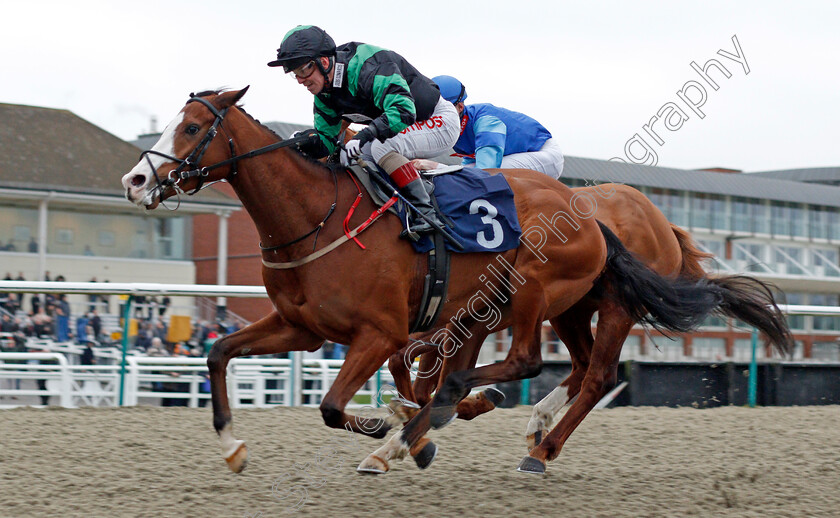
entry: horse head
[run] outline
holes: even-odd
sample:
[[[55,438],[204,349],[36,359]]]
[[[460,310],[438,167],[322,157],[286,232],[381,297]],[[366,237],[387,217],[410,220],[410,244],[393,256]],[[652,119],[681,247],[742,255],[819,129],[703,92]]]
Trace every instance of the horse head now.
[[[193,194],[210,183],[224,179],[232,171],[232,164],[224,164],[225,160],[234,156],[233,141],[225,133],[223,122],[228,110],[238,102],[249,88],[236,91],[216,92],[204,92],[191,96],[184,107],[166,127],[157,143],[151,149],[142,153],[140,160],[131,171],[122,177],[122,183],[126,191],[126,198],[137,206],[152,210],[166,199],[179,194]],[[215,138],[220,131],[225,138]]]

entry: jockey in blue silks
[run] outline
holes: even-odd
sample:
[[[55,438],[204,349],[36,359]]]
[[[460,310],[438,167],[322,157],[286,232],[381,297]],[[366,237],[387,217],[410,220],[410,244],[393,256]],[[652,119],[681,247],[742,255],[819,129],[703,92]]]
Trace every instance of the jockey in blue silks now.
[[[497,168],[516,168],[536,170],[558,179],[563,170],[564,158],[559,146],[554,140],[550,132],[536,120],[521,113],[494,106],[490,104],[463,104],[467,97],[464,85],[454,77],[443,75],[432,79],[439,86],[442,97],[455,105],[461,120],[461,134],[454,146],[455,152],[462,157],[465,165],[474,165],[480,169]]]

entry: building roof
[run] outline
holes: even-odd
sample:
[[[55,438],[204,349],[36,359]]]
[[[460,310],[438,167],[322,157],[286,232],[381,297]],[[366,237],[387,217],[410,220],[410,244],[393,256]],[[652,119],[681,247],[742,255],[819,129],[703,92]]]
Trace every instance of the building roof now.
[[[567,156],[562,178],[590,179],[600,182],[617,182],[637,186],[643,186],[723,195],[727,195],[837,207],[840,207],[840,186],[816,185],[799,181],[769,178],[759,174],[739,174],[677,169]]]
[[[767,171],[748,173],[767,178],[783,179],[801,182],[813,183],[840,184],[840,167],[822,167],[818,168],[809,168]]]
[[[67,110],[0,103],[0,188],[19,190],[33,190],[124,197],[124,192],[119,179],[138,163],[139,153],[136,147],[109,133]],[[240,203],[219,193],[213,193],[201,200],[194,198],[190,202],[235,205]]]
[[[309,125],[281,122],[267,122],[263,124],[273,131],[280,137],[284,139],[290,138],[291,134],[295,132],[307,129],[313,127]]]

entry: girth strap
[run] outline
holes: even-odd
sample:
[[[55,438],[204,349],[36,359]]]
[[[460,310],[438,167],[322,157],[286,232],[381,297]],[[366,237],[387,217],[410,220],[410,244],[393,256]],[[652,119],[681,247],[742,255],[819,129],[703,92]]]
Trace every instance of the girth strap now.
[[[434,248],[428,252],[429,272],[425,277],[423,291],[416,319],[413,325],[410,329],[410,333],[427,331],[433,327],[437,320],[446,300],[450,270],[450,253],[446,248],[444,238],[440,233],[436,232],[433,239]]]

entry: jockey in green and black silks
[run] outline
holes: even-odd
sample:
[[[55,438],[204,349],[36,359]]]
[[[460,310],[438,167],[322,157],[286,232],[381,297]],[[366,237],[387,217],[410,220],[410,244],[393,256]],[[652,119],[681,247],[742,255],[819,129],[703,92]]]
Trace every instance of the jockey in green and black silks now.
[[[436,84],[421,73],[396,52],[359,42],[352,42],[337,46],[326,32],[316,26],[299,26],[286,33],[276,57],[268,66],[281,66],[314,95],[314,124],[321,141],[309,149],[307,153],[319,159],[334,151],[342,119],[368,125],[346,144],[347,153],[352,159],[364,152],[389,174],[402,193],[426,216],[437,220],[428,195],[416,169],[408,160],[418,158],[430,158],[449,152],[460,135],[458,114],[453,105],[442,98]],[[420,221],[411,228],[418,233],[430,232],[432,228],[426,221]]]

